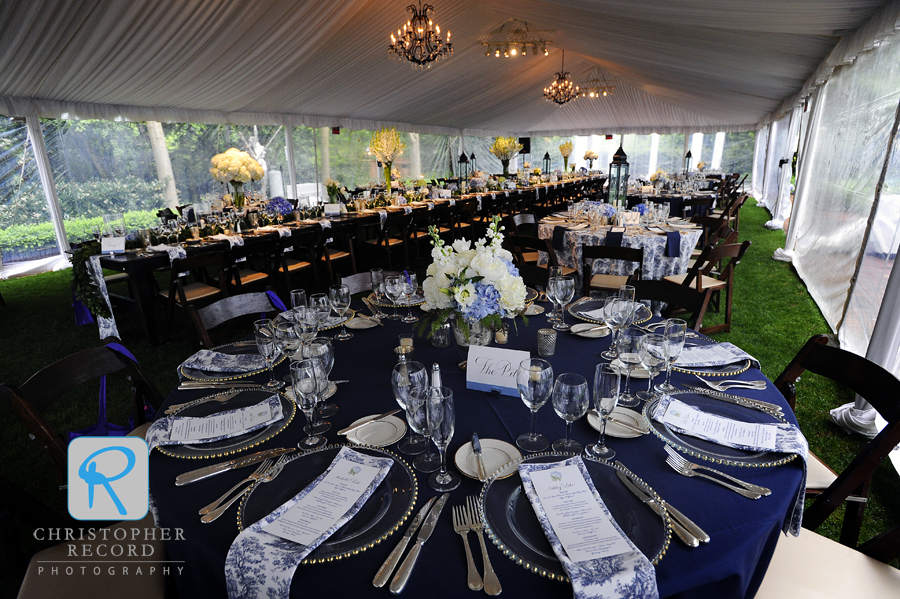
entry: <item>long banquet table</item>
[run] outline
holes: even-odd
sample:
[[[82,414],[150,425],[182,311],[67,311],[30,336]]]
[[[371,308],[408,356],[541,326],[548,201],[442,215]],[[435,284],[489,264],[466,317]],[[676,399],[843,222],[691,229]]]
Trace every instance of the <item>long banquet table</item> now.
[[[749,481],[772,488],[772,495],[753,501],[704,480],[684,478],[666,466],[662,441],[651,434],[632,439],[609,438],[608,442],[625,465],[710,534],[712,542],[691,550],[673,535],[669,549],[656,568],[660,597],[752,597],[761,581],[801,483],[800,460],[773,468],[723,468]],[[168,542],[169,559],[184,568],[175,578],[182,598],[225,597],[224,560],[237,531],[235,507],[214,523],[201,525],[197,511],[251,472],[252,468],[226,473],[193,485],[174,487],[175,475],[221,460],[187,460],[169,457],[155,450],[150,457],[150,485],[157,501],[162,526],[183,528],[184,539]],[[341,442],[334,432],[360,417],[396,408],[388,375],[396,360],[393,350],[398,334],[409,331],[411,325],[385,320],[385,326],[355,331],[353,340],[334,342],[336,358],[331,380],[349,379],[331,399],[341,407],[326,435],[330,443]],[[530,413],[519,399],[466,390],[465,375],[457,366],[465,354],[454,344],[439,350],[417,336],[414,359],[428,366],[436,362],[442,367],[443,383],[454,391],[457,413],[456,431],[448,451],[448,462],[476,430],[482,439],[499,439],[511,443],[530,427]],[[383,542],[351,557],[327,563],[298,566],[291,589],[292,597],[388,597],[389,590],[373,588],[371,580],[408,525],[408,521]],[[408,597],[447,598],[473,596],[466,584],[465,554],[458,535],[453,532],[449,508],[444,511],[430,540],[426,543],[404,593]],[[486,539],[489,554],[506,597],[572,597],[569,584],[539,576],[514,563]],[[608,346],[608,338],[590,339],[559,333],[555,356],[548,358],[556,373],[578,372],[591,381],[599,352]],[[535,356],[537,330],[547,324],[543,314],[513,328],[507,348],[529,350]],[[564,435],[564,423],[547,404],[538,413],[538,429],[552,441]],[[254,450],[295,445],[302,436],[302,413],[284,431]],[[465,477],[459,488],[451,493],[449,506],[461,504],[466,496],[478,496],[483,484]],[[598,435],[583,418],[573,424],[573,437],[584,443],[595,441]],[[770,384],[767,391],[751,396],[780,404],[790,422],[797,423],[780,394]],[[165,405],[188,401],[216,391],[172,391]],[[419,496],[415,510],[436,493],[427,486],[427,475],[417,474]],[[682,385],[695,382],[676,372],[672,381]],[[763,375],[752,368],[740,378],[763,379]],[[632,390],[641,390],[647,380],[632,380]],[[288,372],[283,363],[275,371],[280,378]],[[480,572],[480,549],[472,548]],[[262,383],[267,374],[254,378]],[[472,534],[468,540],[478,546]]]

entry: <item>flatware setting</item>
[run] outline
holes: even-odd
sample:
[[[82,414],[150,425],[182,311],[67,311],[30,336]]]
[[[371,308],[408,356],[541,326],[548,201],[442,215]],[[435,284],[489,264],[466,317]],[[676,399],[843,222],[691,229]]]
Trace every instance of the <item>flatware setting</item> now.
[[[268,483],[275,479],[281,472],[285,463],[286,456],[282,456],[274,466],[271,466],[271,460],[267,460],[270,464],[265,468],[260,468],[250,477],[238,484],[242,484],[248,480],[251,482]],[[252,486],[252,484],[219,506],[204,514],[201,518],[201,522],[205,524],[213,522],[221,516],[232,504],[245,495]]]
[[[500,583],[491,565],[487,551],[483,535],[483,525],[478,514],[475,498],[470,496],[467,499],[465,507],[465,517],[469,530],[477,534],[483,557],[484,580],[484,589],[487,594],[492,596],[499,595],[502,590]]]
[[[691,392],[715,398],[726,402],[771,414],[778,416],[784,414],[780,405],[754,399],[746,398],[696,386],[686,385],[685,388]]]
[[[750,499],[759,499],[763,494],[751,491],[744,487],[735,486],[724,481],[711,476],[696,472],[690,467],[679,461],[672,458],[672,456],[668,456],[666,462],[671,468],[680,474],[689,477],[698,477],[706,479],[719,484],[741,495]]]
[[[210,514],[226,501],[230,495],[241,487],[248,483],[252,483],[259,479],[275,461],[271,458],[267,458],[257,468],[257,469],[246,478],[240,481],[221,496],[208,505],[200,509],[198,513],[202,516]],[[238,496],[244,493],[243,492],[237,495]]]
[[[189,406],[194,406],[206,403],[215,402],[219,402],[224,403],[240,394],[240,389],[232,389],[231,391],[222,394],[205,397],[194,401],[177,404],[171,406],[165,410],[165,415],[171,415]]]
[[[380,588],[384,586],[390,578],[411,538],[415,533],[427,515],[436,498],[432,497],[421,508],[411,523],[407,530],[378,571],[373,581],[373,585]]]
[[[240,469],[277,456],[294,452],[296,448],[279,448],[277,449],[265,450],[240,458],[233,459],[228,461],[194,470],[178,475],[175,482],[175,486],[182,486],[202,480],[230,470]]]
[[[444,493],[437,501],[430,511],[418,534],[415,542],[392,580],[389,588],[392,594],[399,594],[404,588],[421,551],[422,547],[431,535],[434,529],[446,502],[449,497],[449,493]]]
[[[467,537],[468,532],[470,531],[465,506],[454,506],[452,509],[452,515],[454,531],[462,537],[467,561],[467,582],[468,588],[474,591],[478,591],[482,589],[484,585],[482,579],[475,566]]]
[[[768,384],[764,381],[753,381],[731,380],[723,380],[717,383],[715,383],[695,374],[694,376],[709,387],[717,391],[725,391],[733,388],[755,390],[765,390]]]
[[[747,482],[720,471],[713,468],[691,462],[678,453],[675,449],[665,444],[664,448],[672,462],[683,468],[691,470],[697,470],[702,469],[716,474],[734,482],[748,490],[759,494],[763,496],[767,496],[771,495],[771,489]]]

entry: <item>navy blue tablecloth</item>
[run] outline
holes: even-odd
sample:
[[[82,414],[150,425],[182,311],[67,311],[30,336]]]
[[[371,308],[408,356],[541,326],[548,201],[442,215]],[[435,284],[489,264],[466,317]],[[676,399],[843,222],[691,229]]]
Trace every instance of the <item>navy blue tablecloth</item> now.
[[[799,459],[777,468],[748,469],[722,468],[773,490],[771,496],[752,501],[707,481],[682,477],[666,466],[663,442],[651,434],[634,439],[608,439],[619,459],[710,534],[712,542],[690,550],[673,535],[670,548],[656,568],[660,597],[752,597],[761,581],[801,481]],[[182,528],[184,540],[175,538],[167,543],[170,559],[183,569],[175,576],[182,598],[225,597],[224,558],[237,532],[235,507],[214,523],[202,525],[196,512],[248,474],[251,469],[229,472],[186,487],[174,487],[175,475],[214,462],[210,460],[185,460],[168,457],[153,451],[150,462],[150,486],[158,503],[162,526]],[[349,379],[331,399],[341,407],[326,435],[330,443],[342,442],[334,432],[360,417],[396,408],[388,375],[395,362],[397,335],[410,330],[410,325],[386,320],[383,327],[354,331],[355,338],[345,342],[334,341],[336,358],[331,380]],[[424,339],[416,338],[415,359],[430,367],[435,361],[442,367],[443,383],[455,393],[457,417],[456,432],[447,454],[452,467],[452,456],[477,431],[482,439],[497,438],[511,443],[530,427],[530,412],[519,399],[465,390],[465,374],[457,366],[465,354],[451,342],[449,348],[435,349]],[[375,589],[370,581],[401,535],[397,532],[383,542],[355,556],[325,564],[299,565],[291,589],[292,597],[389,597],[387,588]],[[449,511],[445,510],[404,591],[405,596],[437,599],[473,596],[466,584],[465,554],[460,538],[453,532]],[[543,578],[515,564],[487,540],[489,555],[507,597],[569,598],[572,594],[571,585]],[[590,380],[609,339],[587,339],[559,333],[556,354],[549,359],[555,373],[578,372]],[[536,332],[547,323],[544,315],[511,329],[508,348],[529,350],[536,356]],[[552,440],[565,436],[564,423],[547,404],[538,412],[538,430]],[[260,448],[294,446],[302,436],[302,413],[285,430]],[[465,476],[460,487],[451,493],[449,505],[461,504],[467,495],[478,495],[482,484]],[[586,445],[599,437],[583,418],[573,425],[573,436]],[[783,404],[788,420],[797,423],[781,396],[770,386],[769,391],[751,396]],[[183,402],[214,391],[173,391],[166,404]],[[417,507],[436,494],[427,486],[427,475],[418,474],[419,497]],[[646,380],[632,380],[633,391],[645,388]],[[688,385],[688,377],[675,373],[672,381]],[[761,372],[750,370],[741,377],[761,379]],[[276,369],[279,376],[287,374],[286,364]],[[481,572],[480,550],[473,549]]]

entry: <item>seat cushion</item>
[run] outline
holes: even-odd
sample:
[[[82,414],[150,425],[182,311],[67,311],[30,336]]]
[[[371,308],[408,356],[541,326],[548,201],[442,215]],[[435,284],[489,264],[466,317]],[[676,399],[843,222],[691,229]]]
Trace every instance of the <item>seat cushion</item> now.
[[[779,535],[778,543],[762,583],[756,595],[756,599],[819,599],[856,597],[870,599],[881,599],[896,598],[900,593],[900,570],[866,556],[854,550],[806,529],[802,529],[799,537]]]
[[[591,277],[590,287],[601,289],[617,289],[622,285],[626,285],[629,278],[628,276],[600,274],[596,274]]]
[[[533,252],[523,252],[522,254],[525,262],[537,262],[539,258],[539,252],[535,251]]]
[[[811,452],[807,461],[807,474],[806,487],[808,491],[821,491],[827,488],[836,480],[837,476],[827,465]]]
[[[711,289],[716,290],[725,288],[727,285],[727,281],[716,279],[705,275],[701,275],[701,282],[702,290]],[[664,277],[664,280],[676,283],[680,285],[683,284],[688,274],[679,274],[677,275],[671,275]],[[692,287],[696,288],[696,280],[692,285]]]
[[[238,269],[238,276],[242,285],[249,284],[267,279],[269,275],[265,273],[248,269]]]
[[[327,257],[331,260],[337,260],[349,257],[350,253],[342,250],[331,248],[326,248]]]
[[[387,238],[387,244],[392,247],[398,245],[403,245],[403,239],[391,238]],[[380,240],[366,240],[365,243],[372,245],[380,245]]]
[[[312,266],[310,262],[305,261],[285,256],[285,261],[287,265],[287,269],[289,272],[293,272],[309,268]]]
[[[191,283],[183,286],[186,298],[189,303],[195,301],[203,299],[207,299],[215,296],[221,294],[221,290],[217,287],[211,286],[201,282]],[[161,296],[168,298],[168,288],[159,292]],[[181,303],[177,293],[176,292],[175,301]]]

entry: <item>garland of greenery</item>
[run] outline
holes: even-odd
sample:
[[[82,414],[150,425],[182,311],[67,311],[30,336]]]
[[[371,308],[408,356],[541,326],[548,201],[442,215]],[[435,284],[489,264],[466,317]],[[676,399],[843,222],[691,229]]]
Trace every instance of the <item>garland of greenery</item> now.
[[[101,253],[101,244],[92,240],[81,245],[72,252],[72,283],[75,296],[93,315],[105,318],[111,318],[109,306],[100,293],[100,289],[91,276],[88,264],[90,258]]]

